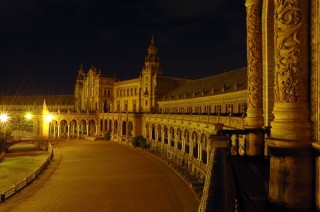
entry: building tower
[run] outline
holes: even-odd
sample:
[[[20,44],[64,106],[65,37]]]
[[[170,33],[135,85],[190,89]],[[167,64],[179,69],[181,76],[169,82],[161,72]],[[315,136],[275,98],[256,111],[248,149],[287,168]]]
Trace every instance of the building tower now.
[[[81,112],[82,97],[83,87],[83,80],[85,75],[83,65],[81,65],[80,70],[79,68],[77,79],[76,77],[76,82],[74,91],[75,101],[75,111],[77,112]]]
[[[158,51],[155,45],[154,38],[152,35],[151,43],[148,49],[148,54],[145,58],[144,67],[142,71],[141,72],[141,93],[140,91],[141,99],[141,110],[144,112],[151,112],[156,109],[156,95],[157,77],[158,75],[162,75],[162,69],[161,69],[159,60]]]

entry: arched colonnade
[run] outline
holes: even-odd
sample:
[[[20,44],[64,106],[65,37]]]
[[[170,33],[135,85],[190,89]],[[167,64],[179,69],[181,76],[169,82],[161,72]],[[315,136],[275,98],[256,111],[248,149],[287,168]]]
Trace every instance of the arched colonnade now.
[[[123,137],[130,137],[134,134],[133,129],[133,122],[126,120],[122,120],[107,118],[109,119],[89,118],[61,118],[59,119],[53,119],[49,124],[49,137],[53,138],[64,137],[75,137],[77,138],[85,136],[103,136],[106,132],[110,132],[112,138]]]

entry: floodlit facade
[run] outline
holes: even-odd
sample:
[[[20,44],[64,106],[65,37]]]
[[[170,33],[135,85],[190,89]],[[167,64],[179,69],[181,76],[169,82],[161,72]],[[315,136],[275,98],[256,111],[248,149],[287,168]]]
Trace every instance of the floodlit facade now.
[[[320,86],[319,80],[320,72],[320,5],[319,0],[274,1],[246,0],[247,18],[247,67],[229,71],[222,74],[194,80],[164,76],[153,37],[140,75],[133,79],[122,81],[112,76],[105,76],[93,66],[87,71],[81,66],[75,81],[74,96],[38,97],[1,97],[2,110],[7,111],[12,117],[13,126],[28,129],[21,118],[25,111],[33,111],[35,115],[32,130],[36,135],[52,138],[86,138],[92,140],[103,138],[108,134],[111,141],[129,145],[132,138],[141,135],[145,138],[153,151],[160,153],[189,171],[205,187],[200,193],[202,199],[199,211],[206,211],[209,207],[210,182],[212,167],[211,154],[223,138],[223,134],[228,134],[232,148],[232,154],[259,157],[266,157],[270,159],[268,189],[268,200],[271,207],[279,209],[295,209],[305,211],[320,210],[320,143],[320,126],[319,122]],[[53,117],[44,128],[44,116],[49,114]]]

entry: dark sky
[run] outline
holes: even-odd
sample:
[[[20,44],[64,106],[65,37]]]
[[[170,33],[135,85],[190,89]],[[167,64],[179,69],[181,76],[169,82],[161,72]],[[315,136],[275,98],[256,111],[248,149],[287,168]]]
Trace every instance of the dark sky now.
[[[143,65],[151,37],[154,34],[158,46],[161,64],[165,75],[180,76],[191,78],[205,77],[225,71],[246,66],[246,33],[244,0],[119,0],[115,1],[103,0],[0,0],[0,7],[0,91],[8,95],[72,94],[76,76],[81,64],[87,69],[93,64],[103,73],[109,75],[115,74],[119,79],[126,79],[138,77]]]

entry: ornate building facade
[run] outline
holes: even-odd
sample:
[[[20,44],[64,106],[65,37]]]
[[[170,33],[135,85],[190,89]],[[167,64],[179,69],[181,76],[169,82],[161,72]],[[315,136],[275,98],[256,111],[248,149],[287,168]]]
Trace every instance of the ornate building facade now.
[[[210,154],[214,148],[216,142],[211,135],[218,135],[224,130],[240,130],[231,137],[231,142],[237,154],[251,156],[267,156],[270,160],[270,173],[268,191],[269,202],[276,208],[291,209],[307,211],[320,209],[320,126],[319,122],[320,88],[319,78],[320,74],[320,5],[319,0],[272,1],[246,0],[247,20],[247,67],[217,75],[195,80],[165,76],[161,68],[156,46],[153,37],[140,74],[137,78],[123,81],[102,74],[93,66],[86,72],[82,66],[76,79],[74,95],[61,97],[1,97],[2,110],[12,113],[12,121],[22,126],[23,111],[32,109],[35,114],[32,130],[38,135],[51,138],[63,137],[70,138],[84,137],[93,140],[110,132],[110,140],[124,144],[129,144],[132,137],[141,135],[146,138],[152,149],[165,155],[183,166],[201,182],[208,182],[210,162]],[[202,201],[207,201],[207,192],[205,187]],[[205,203],[202,202],[199,211],[206,211]],[[48,114],[53,119],[45,119]]]

